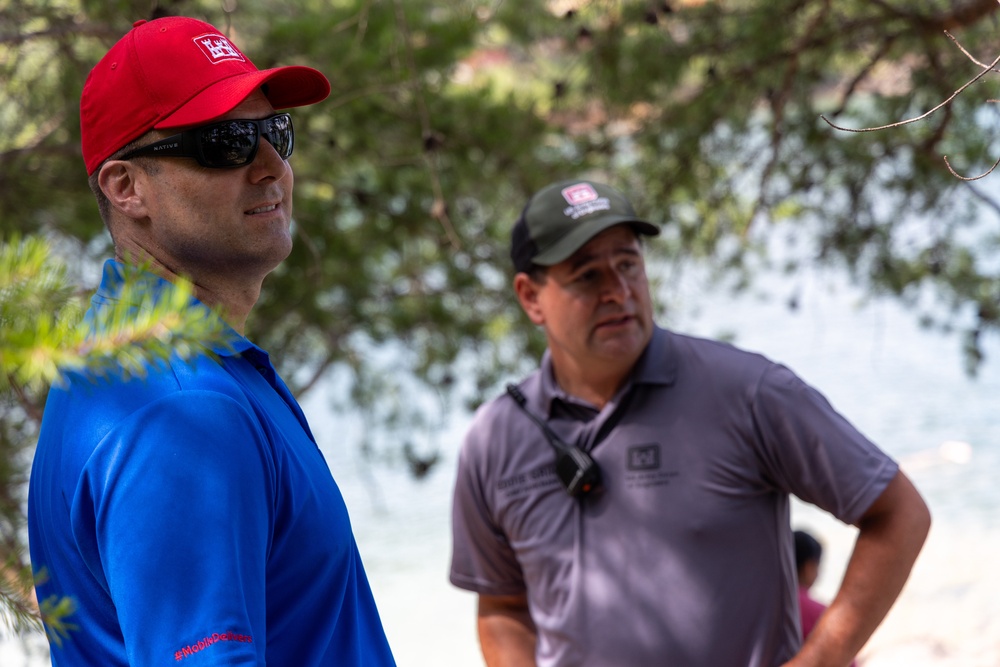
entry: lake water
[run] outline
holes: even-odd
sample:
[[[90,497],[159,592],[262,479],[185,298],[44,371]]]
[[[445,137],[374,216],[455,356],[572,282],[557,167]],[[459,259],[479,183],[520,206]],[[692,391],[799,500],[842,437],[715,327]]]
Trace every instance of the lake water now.
[[[803,290],[799,311],[792,313],[784,305],[744,295],[736,299],[718,295],[693,297],[669,322],[679,332],[710,336],[736,331],[736,343],[786,364],[817,388],[861,430],[902,463],[930,505],[936,522],[901,598],[862,653],[863,667],[995,667],[1000,664],[1000,497],[1000,423],[996,408],[1000,387],[1000,343],[987,340],[987,361],[976,380],[965,377],[957,340],[918,329],[912,316],[891,302],[859,307],[854,292],[843,287],[830,291],[818,277]],[[361,552],[400,667],[481,667],[474,622],[475,597],[448,584],[450,498],[456,454],[467,418],[458,418],[441,441],[441,461],[425,479],[413,480],[402,463],[369,462],[356,448],[357,424],[329,413],[326,396],[316,392],[303,405],[348,503]],[[793,506],[793,523],[814,533],[827,547],[815,596],[828,601],[837,588],[856,532],[806,505]],[[6,667],[46,664],[14,642],[0,643],[0,663]]]

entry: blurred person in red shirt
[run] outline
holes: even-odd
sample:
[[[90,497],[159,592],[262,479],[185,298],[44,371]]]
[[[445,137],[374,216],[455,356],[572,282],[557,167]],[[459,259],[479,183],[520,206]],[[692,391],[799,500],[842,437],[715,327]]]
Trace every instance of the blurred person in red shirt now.
[[[818,578],[822,556],[823,548],[820,542],[808,532],[802,530],[798,530],[793,532],[796,564],[798,577],[798,597],[803,638],[808,636],[825,610],[828,606],[811,597],[809,591]],[[850,667],[859,667],[856,660],[851,663]]]

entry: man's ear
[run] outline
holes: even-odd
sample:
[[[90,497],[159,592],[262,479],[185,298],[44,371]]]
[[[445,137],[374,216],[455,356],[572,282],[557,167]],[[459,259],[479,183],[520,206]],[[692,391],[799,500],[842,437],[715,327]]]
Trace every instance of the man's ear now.
[[[108,199],[112,207],[128,218],[135,219],[142,219],[148,217],[148,208],[144,196],[145,172],[136,165],[126,161],[118,160],[111,160],[102,165],[98,177],[98,185]]]
[[[539,293],[541,285],[537,283],[526,273],[520,272],[515,275],[513,284],[515,293],[522,308],[534,324],[539,325],[543,325],[545,321],[544,314],[539,302]]]

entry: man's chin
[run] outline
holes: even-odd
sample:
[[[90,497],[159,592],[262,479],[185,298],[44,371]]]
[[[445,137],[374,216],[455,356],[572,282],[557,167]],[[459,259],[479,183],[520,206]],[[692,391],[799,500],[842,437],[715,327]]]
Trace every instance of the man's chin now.
[[[611,358],[621,358],[638,357],[648,344],[649,337],[646,333],[633,323],[631,327],[611,328],[599,327],[594,333],[593,339],[596,347],[602,350],[604,356]]]

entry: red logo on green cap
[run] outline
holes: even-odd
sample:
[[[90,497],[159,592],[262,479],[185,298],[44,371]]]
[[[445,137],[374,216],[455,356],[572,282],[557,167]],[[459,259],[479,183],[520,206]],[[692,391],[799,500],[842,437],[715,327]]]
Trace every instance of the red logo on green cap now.
[[[569,205],[563,209],[563,214],[574,220],[598,212],[610,210],[610,200],[606,197],[601,197],[593,186],[588,183],[580,183],[565,188],[560,192]]]
[[[595,189],[588,183],[579,183],[563,189],[561,193],[568,204],[575,205],[596,200],[599,196]]]

